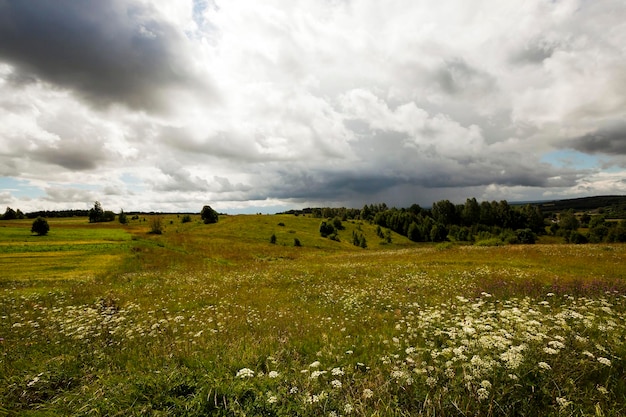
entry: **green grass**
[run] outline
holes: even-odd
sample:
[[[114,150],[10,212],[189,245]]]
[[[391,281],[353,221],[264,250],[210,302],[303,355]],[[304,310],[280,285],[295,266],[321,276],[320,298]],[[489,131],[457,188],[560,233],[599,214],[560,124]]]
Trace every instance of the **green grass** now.
[[[184,225],[178,216],[163,216],[164,234],[149,235],[149,215],[124,227],[116,223],[89,225],[84,218],[52,221],[48,237],[29,236],[29,222],[0,222],[0,266],[5,273],[0,277],[0,415],[368,415],[391,416],[424,415],[594,415],[617,416],[626,414],[625,348],[626,332],[626,245],[582,245],[478,246],[415,244],[393,233],[391,243],[383,244],[372,224],[345,221],[338,242],[319,237],[319,220],[306,216],[222,216],[217,224],[204,225],[197,216]],[[350,239],[354,229],[368,240],[368,249],[354,247]],[[293,247],[294,238],[298,238],[303,247]]]

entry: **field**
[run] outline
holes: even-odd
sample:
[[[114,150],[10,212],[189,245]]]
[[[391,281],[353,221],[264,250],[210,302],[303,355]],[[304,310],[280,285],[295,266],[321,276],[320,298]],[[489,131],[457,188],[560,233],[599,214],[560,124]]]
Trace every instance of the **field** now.
[[[30,235],[30,220],[0,221],[0,415],[50,416],[65,415],[383,416],[626,415],[626,246],[545,244],[480,247],[445,244],[415,244],[393,233],[391,243],[382,242],[371,224],[345,221],[338,242],[319,237],[319,218],[282,215],[222,216],[217,224],[204,225],[196,215],[188,224],[175,215],[163,217],[164,234],[150,234],[150,215],[123,226],[118,223],[91,224],[84,218],[49,220],[51,230],[47,236]],[[367,237],[366,250],[351,244],[352,231]]]

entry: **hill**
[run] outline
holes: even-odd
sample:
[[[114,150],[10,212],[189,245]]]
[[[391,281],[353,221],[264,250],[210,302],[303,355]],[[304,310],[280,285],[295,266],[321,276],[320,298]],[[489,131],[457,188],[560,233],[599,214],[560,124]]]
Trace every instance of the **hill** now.
[[[604,214],[610,218],[618,218],[622,219],[626,218],[626,196],[595,196],[589,197],[548,201],[532,203],[539,205],[543,213],[555,213],[570,210],[588,212],[594,212],[600,214]]]

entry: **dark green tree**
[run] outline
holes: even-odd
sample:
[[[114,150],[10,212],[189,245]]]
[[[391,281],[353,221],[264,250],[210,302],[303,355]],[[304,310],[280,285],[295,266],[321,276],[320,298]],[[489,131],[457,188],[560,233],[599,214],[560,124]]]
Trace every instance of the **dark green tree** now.
[[[47,221],[42,217],[37,217],[37,218],[33,223],[31,229],[31,233],[35,233],[40,236],[46,235],[48,232],[50,228]]]
[[[331,223],[324,221],[323,220],[320,224],[319,231],[321,236],[323,237],[327,237],[335,233],[335,229],[333,225]]]
[[[205,224],[208,224],[217,223],[219,219],[218,213],[209,206],[205,205],[202,210],[201,213],[201,217]]]
[[[9,207],[7,207],[5,213],[1,217],[2,220],[10,220],[17,219],[18,217],[17,212],[11,208]]]
[[[90,223],[99,222],[103,221],[104,217],[104,210],[103,210],[100,202],[95,200],[94,207],[89,210],[89,221]]]
[[[128,221],[126,213],[121,209],[119,214],[118,216],[118,220],[120,224],[127,224]]]

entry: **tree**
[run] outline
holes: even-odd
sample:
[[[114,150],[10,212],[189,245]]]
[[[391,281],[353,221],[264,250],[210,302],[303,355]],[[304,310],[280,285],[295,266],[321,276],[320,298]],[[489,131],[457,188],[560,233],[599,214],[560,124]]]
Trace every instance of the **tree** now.
[[[17,212],[11,208],[9,207],[7,207],[5,212],[3,216],[0,217],[4,220],[10,220],[17,219],[18,217]]]
[[[102,208],[101,204],[99,201],[95,201],[94,206],[94,207],[89,210],[89,221],[90,223],[99,222],[103,221],[104,216],[104,212]]]
[[[270,243],[272,244],[276,244],[277,240],[277,238],[275,234],[272,234],[270,238]]]
[[[320,235],[323,237],[327,237],[330,235],[335,233],[335,229],[333,225],[331,223],[324,221],[322,221],[319,228]]]
[[[208,224],[217,223],[219,219],[218,213],[209,206],[205,205],[202,210],[201,213],[201,217],[205,224]]]
[[[35,233],[40,236],[46,235],[48,232],[50,228],[47,221],[42,217],[37,217],[37,218],[33,223],[31,229],[31,233]]]
[[[128,222],[126,213],[125,213],[122,208],[118,216],[118,220],[120,224],[127,224],[127,222]]]

